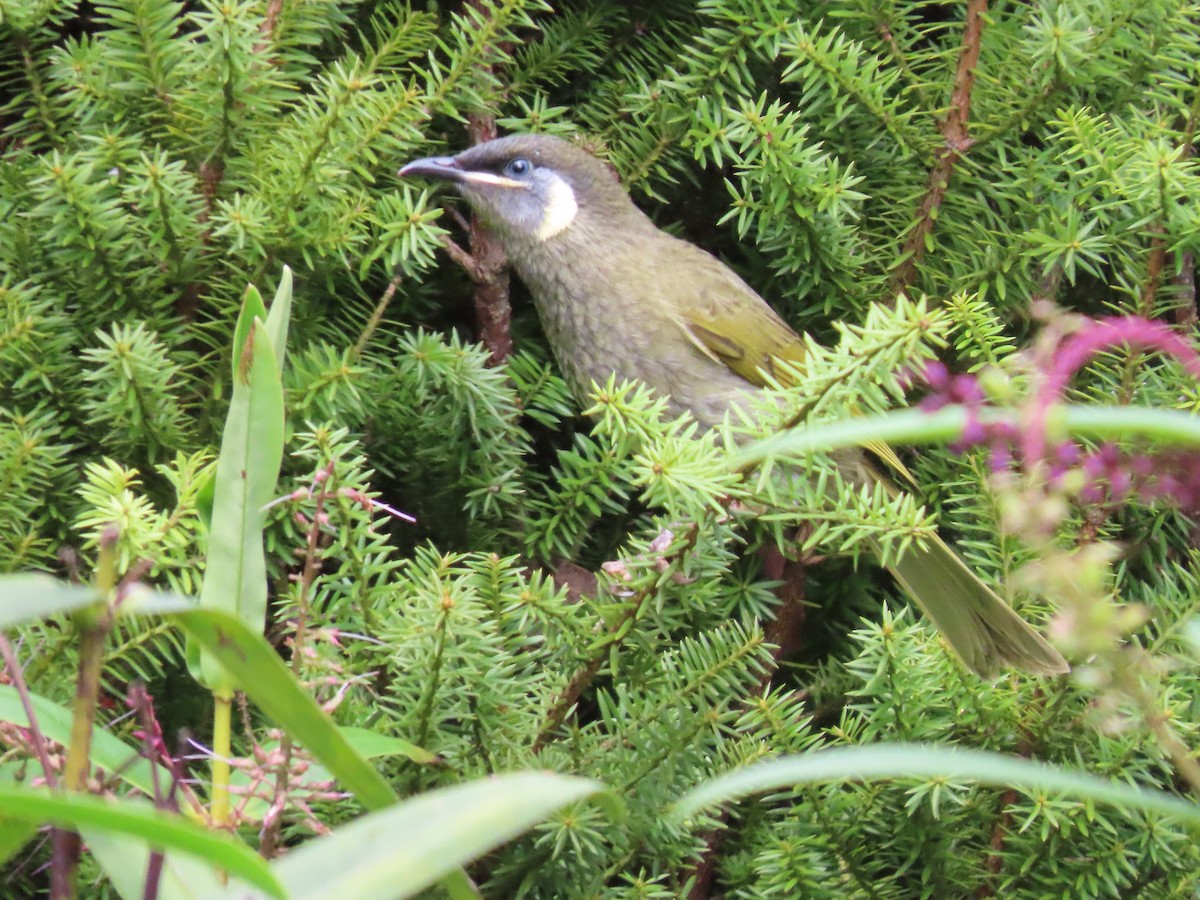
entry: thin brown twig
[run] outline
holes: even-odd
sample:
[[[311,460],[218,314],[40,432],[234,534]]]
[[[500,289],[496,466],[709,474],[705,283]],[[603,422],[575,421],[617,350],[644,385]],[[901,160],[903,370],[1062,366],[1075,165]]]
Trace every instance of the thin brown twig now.
[[[278,18],[283,8],[283,0],[270,0],[259,28],[261,39],[254,45],[253,53],[257,55],[265,53],[271,46],[273,40]]]
[[[159,763],[163,755],[160,729],[152,708],[152,701],[143,684],[139,680],[129,690],[129,703],[133,706],[141,725],[144,755],[150,765],[154,803],[157,808],[178,811],[173,802],[173,796],[164,795],[160,781]],[[164,860],[162,850],[151,848],[143,888],[143,900],[155,900],[158,896]]]
[[[351,351],[352,358],[359,359],[381,322],[402,278],[402,273],[397,269],[372,312],[364,328]]]
[[[447,235],[442,238],[443,246],[452,260],[465,270],[470,278],[474,281],[481,277],[475,260],[469,252],[464,249]]]
[[[547,745],[608,658],[612,647],[626,632],[631,621],[636,618],[644,604],[654,593],[656,583],[637,589],[629,599],[624,610],[605,630],[605,638],[595,641],[596,651],[571,677],[551,706],[531,748],[533,753],[538,753]],[[681,558],[694,547],[699,534],[699,525],[691,523],[680,544],[671,554],[660,558],[660,562],[666,565]]]
[[[29,690],[21,667],[10,642],[4,635],[0,633],[0,651],[13,686],[16,691],[24,709],[31,741],[48,786],[52,788],[57,787],[57,777],[51,763],[44,735],[39,726]]]
[[[994,879],[1001,873],[1003,865],[1003,853],[1007,835],[1011,832],[1013,817],[1012,808],[1019,798],[1019,793],[1014,789],[1008,789],[1001,797],[999,805],[999,814],[993,828],[989,842],[990,851],[985,861],[985,869],[990,877],[977,891],[977,897],[982,898],[995,896]],[[1017,748],[1017,755],[1027,759],[1032,758],[1035,747],[1035,739],[1030,731],[1023,729]],[[1034,696],[1035,703],[1044,708],[1044,696],[1041,690],[1037,689]]]
[[[1199,318],[1197,308],[1195,273],[1196,260],[1193,252],[1189,250],[1181,255],[1180,271],[1171,279],[1178,292],[1175,316],[1176,324],[1189,329],[1195,328]],[[1194,94],[1192,107],[1185,125],[1183,139],[1181,143],[1181,161],[1186,161],[1194,157],[1196,152],[1195,139],[1200,120],[1200,88]]]
[[[317,473],[313,491],[315,506],[310,521],[304,553],[304,565],[299,584],[291,652],[290,667],[295,680],[301,681],[301,664],[307,632],[311,592],[322,566],[319,550],[319,541],[326,501],[329,495],[327,486],[334,474],[335,461],[331,458],[324,468]],[[280,737],[279,763],[271,806],[261,831],[260,852],[263,857],[269,859],[275,855],[281,831],[283,818],[282,813],[287,802],[290,783],[291,759],[294,747],[290,734],[286,730]]]
[[[49,788],[56,788],[58,780],[50,760],[44,735],[40,728],[23,672],[10,643],[5,636],[0,635],[0,654],[3,658],[14,688],[17,692],[25,712],[31,742]],[[67,897],[73,893],[73,884],[69,877],[69,871],[62,863],[69,859],[78,840],[71,831],[53,827],[51,834],[54,861],[50,868],[52,897]]]
[[[1161,281],[1166,258],[1166,243],[1163,236],[1165,229],[1161,223],[1154,223],[1148,228],[1152,235],[1150,245],[1147,262],[1147,275],[1140,297],[1140,305],[1142,314],[1148,317],[1152,316],[1154,307]]]
[[[1176,289],[1178,303],[1174,312],[1175,323],[1183,329],[1194,329],[1200,319],[1197,309],[1196,282],[1195,277],[1196,258],[1193,251],[1186,251],[1181,256],[1181,269],[1171,280]]]
[[[917,220],[906,236],[901,262],[893,274],[890,294],[892,298],[909,289],[916,277],[916,270],[926,250],[928,237],[932,232],[956,165],[974,143],[968,131],[971,98],[982,42],[983,25],[987,10],[987,0],[969,0],[964,21],[962,47],[959,55],[949,107],[940,127],[944,142],[937,151]]]

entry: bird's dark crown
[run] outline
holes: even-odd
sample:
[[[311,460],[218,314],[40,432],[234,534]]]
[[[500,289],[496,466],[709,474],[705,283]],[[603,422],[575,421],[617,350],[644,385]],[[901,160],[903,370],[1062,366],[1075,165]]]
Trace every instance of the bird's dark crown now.
[[[532,134],[518,134],[495,139],[475,146],[457,155],[454,159],[462,169],[469,171],[484,171],[502,176],[507,165],[515,159],[526,159],[536,167],[552,170],[570,182],[578,197],[596,192],[608,195],[625,195],[615,175],[605,163],[569,141],[552,135]]]

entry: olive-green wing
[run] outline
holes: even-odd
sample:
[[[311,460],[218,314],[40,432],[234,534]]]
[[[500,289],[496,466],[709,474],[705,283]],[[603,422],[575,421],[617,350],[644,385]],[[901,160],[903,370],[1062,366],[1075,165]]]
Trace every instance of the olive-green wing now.
[[[698,250],[689,261],[688,281],[691,288],[676,302],[678,323],[690,341],[703,353],[728,367],[750,383],[761,386],[767,384],[763,373],[777,379],[783,376],[776,364],[776,359],[798,364],[804,362],[803,340],[747,285],[733,272],[706,253]]]
[[[766,384],[764,373],[784,384],[788,383],[785,372],[775,364],[777,359],[799,366],[804,360],[803,339],[782,320],[766,302],[732,271],[703,251],[696,251],[688,279],[697,287],[677,304],[678,321],[689,340],[709,357],[725,365],[752,384],[762,386]],[[916,481],[893,450],[884,443],[872,441],[862,445],[889,469],[914,486]]]

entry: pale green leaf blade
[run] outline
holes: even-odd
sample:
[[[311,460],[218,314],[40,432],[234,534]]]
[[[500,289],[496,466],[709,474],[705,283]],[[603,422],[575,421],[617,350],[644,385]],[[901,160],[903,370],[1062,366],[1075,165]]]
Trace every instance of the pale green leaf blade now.
[[[99,599],[95,590],[88,587],[71,585],[44,575],[20,574],[0,576],[0,627],[7,627],[61,613],[70,612],[97,603]]]
[[[37,826],[28,822],[0,818],[0,865],[5,863],[32,839],[37,832]]]
[[[292,306],[293,290],[293,274],[291,268],[284,265],[278,287],[271,304],[266,320],[266,329],[275,353],[278,366],[282,373]]]
[[[675,806],[674,816],[683,819],[711,806],[753,794],[803,784],[907,778],[943,778],[967,780],[998,787],[1046,792],[1177,818],[1200,829],[1200,806],[1159,791],[1145,789],[1025,758],[986,751],[927,745],[899,743],[839,748],[803,755],[782,757],[742,768],[708,781],[684,795]]]
[[[128,784],[149,795],[153,794],[152,776],[149,762],[139,755],[138,750],[102,728],[95,728],[92,734],[91,759],[94,764],[119,777]],[[30,699],[39,729],[46,737],[63,745],[69,745],[72,721],[71,710],[41,696],[31,694]],[[25,709],[15,688],[0,684],[0,721],[15,723],[21,727],[29,727]],[[170,775],[164,770],[160,775],[163,784],[169,783]]]
[[[262,538],[265,508],[273,496],[282,459],[284,436],[284,400],[280,373],[270,340],[261,321],[253,321],[246,342],[246,352],[240,358],[217,465],[214,502],[204,580],[200,597],[201,606],[236,611],[246,622],[261,630],[265,619],[267,596],[266,569]],[[202,657],[203,680],[211,687],[232,687],[220,681],[221,669]]]
[[[177,614],[176,618],[213,659],[226,668],[240,688],[269,716],[296,739],[369,809],[379,809],[395,803],[397,797],[385,779],[355,751],[344,734],[296,680],[288,668],[260,633],[252,630],[237,615],[218,609],[199,609]]]
[[[48,823],[76,830],[92,828],[136,838],[156,848],[189,854],[220,868],[275,897],[286,897],[276,875],[253,850],[226,834],[212,831],[155,809],[78,794],[64,794],[0,784],[0,806],[8,820],[19,820],[39,825]]]
[[[294,900],[339,897],[370,897],[379,900],[412,896],[465,864],[518,835],[570,803],[601,793],[605,788],[595,781],[545,772],[530,772],[497,776],[423,794],[384,811],[372,813],[337,829],[333,834],[309,842],[273,865]]]
[[[144,841],[111,831],[90,827],[79,829],[87,848],[108,877],[112,886],[124,900],[143,900],[150,858],[152,850]],[[167,853],[163,855],[156,896],[157,900],[197,900],[218,895],[230,889],[220,868],[197,858],[181,853]],[[243,881],[238,889],[244,896],[249,890]]]
[[[363,728],[349,727],[342,727],[341,730],[351,744],[366,759],[389,756],[404,756],[416,763],[429,764],[438,760],[436,755],[401,738]]]

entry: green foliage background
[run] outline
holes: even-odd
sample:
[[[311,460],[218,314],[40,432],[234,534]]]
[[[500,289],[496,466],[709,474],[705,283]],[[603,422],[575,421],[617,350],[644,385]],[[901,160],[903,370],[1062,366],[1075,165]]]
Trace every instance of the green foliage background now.
[[[619,826],[581,805],[486,860],[474,873],[489,896],[678,896],[702,871],[725,897],[1192,897],[1200,860],[1194,837],[1172,822],[1043,795],[937,782],[811,787],[684,828],[666,824],[663,812],[688,786],[747,761],[827,744],[926,740],[1021,753],[1168,790],[1183,790],[1137,709],[1123,708],[1102,679],[1042,683],[1010,676],[990,685],[965,675],[882,576],[837,558],[809,572],[807,642],[797,668],[762,690],[773,665],[760,624],[776,602],[753,550],[802,523],[812,551],[852,553],[872,539],[894,550],[932,526],[919,503],[767,483],[746,496],[780,511],[757,518],[722,504],[735,488],[718,442],[661,419],[655,399],[615,383],[597,396],[595,425],[577,414],[518,289],[513,359],[495,369],[472,339],[469,279],[438,250],[443,234],[462,235],[431,194],[392,175],[404,160],[463,147],[467,113],[494,113],[502,130],[564,133],[606,157],[654,220],[723,256],[796,326],[830,343],[789,398],[815,419],[896,403],[898,365],[939,354],[962,370],[1003,362],[1031,339],[1035,298],[1088,314],[1129,313],[1193,323],[1200,199],[1192,153],[1199,108],[1200,8],[1177,0],[999,3],[987,9],[970,103],[969,137],[939,205],[925,216],[963,40],[964,5],[883,0],[819,3],[749,0],[640,4],[499,0],[472,3],[0,2],[0,570],[89,571],[101,531],[116,522],[122,568],[151,559],[151,582],[194,594],[204,540],[200,494],[229,394],[227,349],[244,285],[271,287],[284,263],[296,271],[296,307],[286,377],[290,435],[281,494],[304,489],[331,459],[334,486],[371,493],[418,517],[404,526],[344,495],[332,503],[315,597],[323,628],[301,670],[343,723],[399,735],[440,755],[438,767],[396,763],[390,776],[408,791],[515,768],[546,767],[598,777],[628,799],[630,820]],[[1061,523],[1062,547],[1088,535],[1125,544],[1112,586],[1151,614],[1134,639],[1170,665],[1140,674],[1160,712],[1194,745],[1199,721],[1196,647],[1184,640],[1200,599],[1192,522],[1168,508],[1078,506]],[[915,464],[927,501],[979,571],[1003,586],[1033,551],[1004,530],[982,458],[929,450]],[[1198,391],[1173,365],[1117,350],[1094,363],[1075,387],[1080,400],[1195,409]],[[167,722],[198,724],[186,701],[166,701],[182,677],[180,641],[166,626],[124,626],[110,646],[107,684],[118,697],[135,674],[157,687]],[[291,629],[303,499],[279,506],[268,539],[279,642]],[[55,623],[25,633],[31,685],[58,700],[67,694],[74,635]],[[550,577],[564,560],[605,572],[599,600],[570,597]],[[589,666],[595,677],[572,716],[555,706]],[[1015,594],[1030,619],[1044,620],[1044,604]],[[353,813],[345,804],[320,808],[330,823]],[[892,304],[898,287],[929,302]]]

